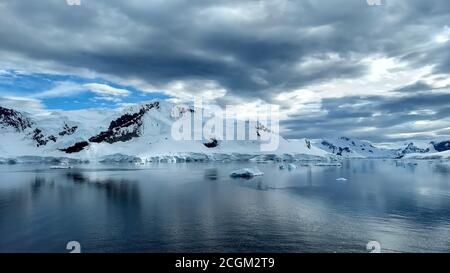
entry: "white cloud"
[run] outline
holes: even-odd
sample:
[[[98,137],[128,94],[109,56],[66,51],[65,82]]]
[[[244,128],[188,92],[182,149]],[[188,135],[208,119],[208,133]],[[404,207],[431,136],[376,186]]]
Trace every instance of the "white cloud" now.
[[[172,102],[189,102],[194,100],[194,98],[201,98],[205,102],[210,102],[223,97],[227,94],[227,90],[221,86],[217,82],[210,80],[190,80],[184,81],[178,80],[180,81],[173,81],[163,87],[163,88],[167,94],[175,98]]]
[[[14,96],[7,96],[5,97],[0,97],[0,106],[26,112],[33,113],[39,112],[45,109],[45,107],[40,100],[31,98]]]
[[[131,94],[129,90],[115,88],[105,84],[94,83],[84,84],[79,84],[79,83],[64,81],[66,82],[57,82],[56,86],[49,90],[38,93],[31,95],[31,98],[41,98],[62,97],[68,97],[77,95],[84,92],[92,92],[99,95],[93,99],[100,100],[118,102],[122,100],[117,97],[123,97],[127,96]]]
[[[86,91],[86,88],[85,88],[79,84],[72,82],[57,82],[56,86],[46,91],[35,94],[32,95],[33,98],[41,98],[60,97],[69,97]]]
[[[122,99],[118,97],[102,96],[97,96],[92,99],[94,101],[104,101],[113,102],[117,103],[122,102]]]
[[[445,43],[450,40],[450,28],[447,26],[445,26],[442,32],[441,32],[437,35],[434,37],[434,41],[439,44],[441,44]]]
[[[396,58],[388,58],[378,55],[370,55],[360,62],[367,64],[370,68],[367,73],[357,78],[347,79],[337,79],[310,85],[304,88],[285,92],[278,93],[274,97],[277,102],[288,108],[291,114],[299,114],[314,113],[309,108],[313,106],[313,110],[318,110],[317,105],[320,109],[320,103],[322,99],[331,98],[340,98],[348,96],[365,96],[369,95],[392,96],[398,96],[399,94],[391,91],[413,83],[418,80],[422,80],[430,85],[435,86],[438,80],[430,76],[433,67],[428,66],[417,68],[412,67]],[[441,80],[440,87],[449,83],[445,80]],[[307,66],[311,66],[317,62],[310,60]]]
[[[129,90],[116,88],[113,87],[105,84],[94,83],[90,83],[88,84],[84,84],[83,86],[91,91],[100,95],[104,95],[123,96],[128,96],[132,93]]]

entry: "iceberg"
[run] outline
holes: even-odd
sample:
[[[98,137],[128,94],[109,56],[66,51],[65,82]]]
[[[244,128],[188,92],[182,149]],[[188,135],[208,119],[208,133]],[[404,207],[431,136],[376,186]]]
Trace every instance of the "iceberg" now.
[[[256,176],[261,176],[265,174],[256,167],[252,167],[254,168],[245,168],[238,170],[233,171],[230,175],[231,177],[236,178],[252,178]]]

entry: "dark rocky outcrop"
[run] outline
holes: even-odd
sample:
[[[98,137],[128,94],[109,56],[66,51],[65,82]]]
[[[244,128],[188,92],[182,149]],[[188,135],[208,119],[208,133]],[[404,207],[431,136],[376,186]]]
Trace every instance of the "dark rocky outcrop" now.
[[[74,134],[78,127],[79,126],[74,126],[70,127],[66,124],[65,123],[63,129],[60,133],[59,131],[59,136],[70,135]]]
[[[20,112],[10,109],[2,107],[0,107],[0,127],[3,126],[11,127],[20,132],[32,126],[32,122]]]
[[[332,153],[336,153],[334,152],[337,151],[338,149],[338,147],[332,144],[327,141],[324,140],[320,143],[324,146],[328,147],[329,151],[330,149]]]
[[[414,145],[414,143],[409,143],[406,147],[398,152],[397,156],[398,158],[402,158],[404,155],[412,153],[424,153],[429,152],[429,148],[423,149],[424,148],[420,148]]]
[[[218,146],[218,142],[217,139],[213,138],[208,142],[206,143],[202,143],[208,148],[213,148]]]
[[[140,108],[138,112],[134,113],[127,113],[112,121],[109,126],[107,130],[100,133],[90,138],[86,141],[79,142],[67,148],[58,150],[68,153],[74,153],[82,151],[85,147],[89,146],[89,142],[98,143],[106,142],[111,144],[117,142],[125,142],[140,136],[142,123],[142,118],[149,110],[154,108],[159,109],[159,102],[153,102],[155,103],[146,104]],[[68,125],[65,131],[68,133],[73,133],[77,128],[76,126],[69,128]]]
[[[96,143],[106,142],[111,144],[119,141],[124,142],[128,141],[140,135],[140,130],[142,123],[142,118],[150,109],[155,108],[159,109],[159,102],[154,102],[156,103],[147,104],[141,107],[139,111],[135,113],[127,113],[123,115],[117,119],[112,121],[109,126],[107,130],[102,132],[95,136],[89,138],[89,141]]]
[[[328,148],[332,153],[337,155],[342,156],[343,151],[344,152],[348,153],[352,153],[351,149],[348,147],[339,147],[332,144],[327,141],[324,140],[320,143],[324,146],[328,147]]]
[[[89,146],[89,143],[87,141],[84,141],[76,143],[75,144],[67,148],[63,149],[58,149],[61,151],[68,153],[74,153],[82,151],[85,147]]]
[[[50,141],[56,142],[57,138],[55,136],[51,135],[47,137],[44,136],[42,132],[43,131],[38,128],[36,128],[33,132],[31,136],[31,137],[36,143],[37,147],[44,146]]]
[[[343,147],[345,148],[340,147],[337,149],[339,149],[337,153],[335,154],[341,156],[343,155],[341,154],[345,151],[347,153],[351,153],[351,149],[350,151],[349,147]]]
[[[263,131],[266,132],[270,132],[270,129],[265,126],[259,122],[257,122],[257,124],[255,128],[256,129],[256,133],[258,137],[261,137],[261,133],[259,132]]]
[[[450,150],[450,141],[441,141],[443,142],[434,143],[436,142],[431,142],[431,143],[434,147],[435,150],[439,152],[441,152],[445,151]]]
[[[311,141],[307,139],[305,139],[305,143],[308,149],[311,149]]]

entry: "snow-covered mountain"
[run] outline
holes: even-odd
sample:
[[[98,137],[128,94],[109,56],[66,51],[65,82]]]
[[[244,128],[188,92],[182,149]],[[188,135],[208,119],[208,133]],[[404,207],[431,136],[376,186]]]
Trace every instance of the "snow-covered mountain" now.
[[[314,145],[335,155],[347,158],[419,158],[422,156],[428,156],[433,154],[436,158],[442,156],[445,159],[445,154],[443,152],[450,150],[450,141],[416,141],[399,143],[393,147],[387,148],[378,146],[367,141],[355,139],[348,137],[340,137],[333,139],[320,139],[314,141]]]
[[[173,124],[182,116],[202,110],[187,106],[175,106],[165,101],[152,101],[118,109],[91,109],[71,111],[52,110],[40,112],[32,115],[22,111],[0,107],[0,162],[29,162],[47,160],[54,158],[71,158],[75,160],[83,160],[107,162],[127,162],[168,161],[173,162],[218,160],[216,161],[245,160],[265,161],[270,160],[324,160],[340,158],[448,158],[450,147],[450,141],[421,142],[417,141],[400,143],[395,147],[380,147],[369,142],[345,137],[330,139],[311,140],[306,139],[288,140],[278,136],[279,144],[275,151],[262,151],[261,146],[265,140],[275,137],[272,132],[261,124],[249,123],[245,125],[248,131],[246,140],[222,140],[213,134],[208,134],[197,140],[175,140],[172,132]],[[225,130],[235,131],[235,125],[227,120]],[[194,130],[193,135],[203,132],[201,127]]]
[[[421,147],[415,147],[412,149],[407,150],[407,152],[403,152],[401,158],[420,159],[450,159],[450,140],[444,140],[442,141],[432,141]]]
[[[15,158],[22,160],[33,160],[29,156],[66,157],[84,160],[113,161],[168,161],[243,160],[286,160],[307,159],[322,160],[329,157],[329,153],[311,145],[307,140],[299,141],[289,141],[279,136],[279,146],[275,151],[267,152],[261,151],[261,145],[274,134],[261,124],[246,123],[248,130],[247,140],[222,140],[212,134],[197,140],[176,140],[172,135],[173,124],[183,115],[200,110],[192,107],[175,106],[167,102],[152,101],[117,110],[105,109],[94,109],[71,111],[48,111],[33,115],[13,109],[0,108],[0,157],[3,161]],[[225,122],[226,128],[234,130],[234,123]],[[203,130],[202,126],[196,130]]]
[[[391,158],[396,157],[396,150],[376,147],[371,143],[367,141],[360,140],[354,139],[347,137],[338,137],[340,138],[329,139],[315,140],[315,144],[320,148],[329,152],[336,155],[348,158]]]

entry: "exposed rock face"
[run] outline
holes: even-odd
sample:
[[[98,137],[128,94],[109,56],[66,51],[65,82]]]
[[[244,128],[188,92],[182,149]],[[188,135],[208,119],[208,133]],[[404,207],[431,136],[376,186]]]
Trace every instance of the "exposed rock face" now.
[[[159,109],[159,102],[154,102],[156,103],[147,104],[142,107],[137,113],[127,113],[115,120],[110,123],[108,130],[104,131],[97,135],[90,138],[89,137],[89,141],[96,143],[106,142],[111,144],[120,141],[124,142],[132,139],[139,136],[142,123],[142,118],[150,109],[155,108]]]
[[[74,153],[82,151],[85,147],[89,146],[89,143],[87,141],[83,141],[75,144],[74,145],[64,149],[58,149],[61,151],[68,153]]]
[[[42,132],[43,131],[38,128],[37,128],[33,131],[32,135],[32,139],[36,142],[37,147],[44,146],[50,141],[56,142],[57,138],[55,136],[51,135],[47,137],[44,136]]]
[[[431,143],[434,147],[435,150],[439,152],[441,152],[445,151],[450,150],[450,141],[443,141],[438,143],[432,142]]]
[[[107,130],[100,133],[90,138],[86,141],[79,142],[69,147],[59,150],[68,153],[75,153],[81,151],[88,146],[89,146],[89,142],[98,143],[106,142],[111,144],[119,141],[124,142],[128,141],[134,138],[139,137],[141,133],[142,121],[142,117],[150,110],[154,108],[159,109],[159,102],[153,102],[155,103],[146,104],[140,108],[138,112],[134,113],[128,113],[124,114],[115,120],[111,122]],[[76,126],[72,127],[68,127],[67,124],[65,127],[64,134],[73,134],[77,128]]]
[[[338,147],[332,144],[327,141],[324,140],[320,143],[323,145],[329,148],[329,150],[333,153],[335,153],[338,149],[339,151]]]
[[[69,127],[67,124],[64,124],[63,130],[60,133],[59,131],[59,136],[70,135],[74,134],[78,127],[78,126]]]
[[[262,136],[261,135],[261,131],[267,132],[271,132],[270,131],[267,127],[262,124],[258,122],[256,126],[256,132],[258,137]]]
[[[343,151],[344,152],[349,153],[351,153],[351,151],[349,147],[343,147],[345,148],[339,147],[339,151],[335,154],[341,156],[342,156]]]
[[[0,127],[9,127],[13,128],[17,131],[22,131],[32,126],[32,122],[21,113],[17,111],[11,109],[0,107]]]
[[[218,146],[218,142],[217,139],[213,138],[209,141],[211,142],[203,143],[207,148],[213,148]]]
[[[424,148],[420,148],[414,145],[414,143],[409,143],[405,148],[400,151],[399,150],[398,157],[400,158],[407,154],[414,153],[424,153],[429,152],[429,148],[423,149]]]
[[[334,154],[341,156],[343,155],[343,152],[349,153],[353,153],[352,152],[349,147],[338,147],[332,144],[325,140],[321,142],[322,145],[328,147],[329,150]]]
[[[305,139],[305,143],[308,149],[311,149],[311,141],[307,139]]]

